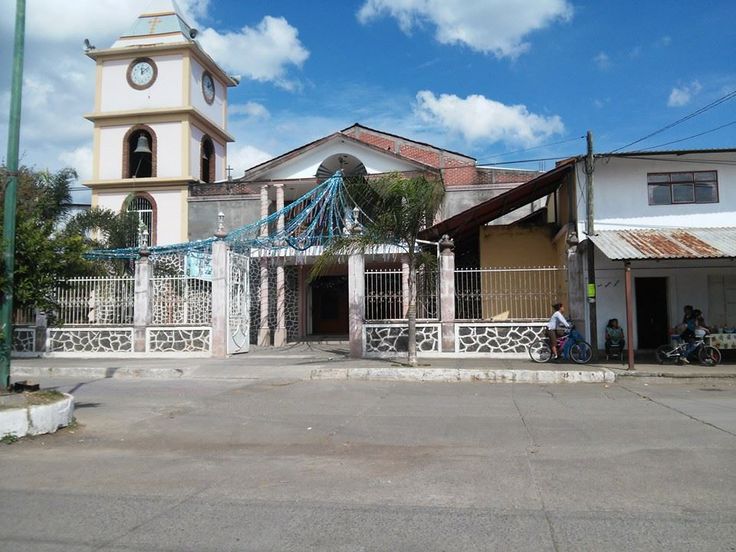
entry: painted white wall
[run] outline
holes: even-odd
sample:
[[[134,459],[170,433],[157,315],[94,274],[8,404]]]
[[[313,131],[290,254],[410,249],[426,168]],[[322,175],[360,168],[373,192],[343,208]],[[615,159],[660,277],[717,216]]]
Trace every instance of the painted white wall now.
[[[681,322],[685,304],[691,304],[702,311],[707,324],[725,324],[736,325],[736,321],[712,320],[709,311],[708,275],[736,274],[736,261],[725,259],[708,260],[641,261],[632,263],[632,296],[634,303],[633,321],[634,325],[633,342],[635,349],[638,345],[636,337],[638,332],[636,321],[635,288],[637,277],[668,277],[668,288],[667,292],[669,325],[673,326]],[[626,325],[624,274],[623,262],[613,262],[597,251],[596,260],[597,312],[598,326],[598,341],[602,350],[605,339],[605,325],[610,318],[617,318],[625,331]]]
[[[100,138],[99,145],[100,149],[99,164],[99,179],[105,180],[122,178],[122,164],[123,142],[125,134],[131,126],[124,125],[122,126],[114,126],[104,127],[100,129]]]
[[[736,218],[736,165],[719,165],[718,161],[736,162],[736,153],[697,153],[678,156],[653,156],[647,160],[624,158],[596,159],[594,176],[594,222],[596,231],[622,229],[676,227],[732,227]],[[719,203],[706,204],[648,205],[647,173],[664,172],[703,171],[714,170],[718,172]],[[585,197],[585,176],[580,162],[577,172],[580,191],[578,195],[579,235],[583,235],[586,214]]]
[[[153,123],[148,125],[156,132],[157,140],[157,177],[172,177],[187,176],[182,174],[182,126],[180,122],[171,122],[169,123]]]
[[[202,90],[202,77],[204,70],[203,66],[193,57],[191,59],[191,79],[189,84],[190,88],[191,100],[192,105],[220,127],[224,128],[226,125],[226,120],[224,106],[227,96],[227,87],[220,82],[214,74],[212,75],[215,86],[215,98],[212,104],[208,104],[204,98]]]
[[[179,106],[183,105],[184,95],[182,60],[182,55],[172,55],[148,56],[156,63],[158,70],[157,78],[153,85],[143,90],[136,90],[129,85],[126,77],[128,66],[134,57],[127,59],[105,61],[102,68],[100,108],[102,112],[115,111],[121,111]]]
[[[149,192],[156,202],[157,206],[157,245],[165,245],[175,243],[180,243],[182,240],[182,212],[187,213],[182,208],[182,196],[180,190],[157,190]]]
[[[280,165],[270,170],[260,178],[269,179],[313,178],[322,162],[329,157],[336,154],[347,154],[355,156],[365,165],[368,174],[382,173],[386,172],[416,170],[416,166],[402,161],[392,155],[382,154],[371,149],[340,138],[337,138]]]
[[[108,209],[117,212],[121,211],[124,201],[129,194],[128,192],[99,192],[97,195],[97,207],[104,209]]]

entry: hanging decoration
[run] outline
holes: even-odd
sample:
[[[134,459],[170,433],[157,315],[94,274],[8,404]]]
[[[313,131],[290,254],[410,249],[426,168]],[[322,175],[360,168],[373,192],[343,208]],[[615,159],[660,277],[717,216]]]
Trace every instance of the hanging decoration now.
[[[344,182],[342,171],[341,170],[287,206],[253,223],[230,231],[223,239],[236,251],[257,250],[258,255],[278,257],[293,256],[300,257],[311,247],[325,245],[344,233],[360,227],[360,217],[365,215],[350,197]],[[167,255],[177,253],[208,253],[218,237],[176,244],[148,247],[149,256]],[[85,255],[89,259],[136,259],[141,251],[138,247],[93,250]]]

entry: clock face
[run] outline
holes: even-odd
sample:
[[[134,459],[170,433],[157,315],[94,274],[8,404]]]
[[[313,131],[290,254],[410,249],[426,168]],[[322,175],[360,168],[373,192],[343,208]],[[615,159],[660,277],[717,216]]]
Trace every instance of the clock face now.
[[[150,87],[156,79],[157,73],[157,68],[155,63],[149,58],[140,58],[133,61],[129,66],[127,75],[129,84],[134,88],[141,90]]]
[[[215,86],[213,78],[210,74],[205,72],[202,78],[202,89],[204,97],[208,104],[212,104],[214,100],[215,96]]]

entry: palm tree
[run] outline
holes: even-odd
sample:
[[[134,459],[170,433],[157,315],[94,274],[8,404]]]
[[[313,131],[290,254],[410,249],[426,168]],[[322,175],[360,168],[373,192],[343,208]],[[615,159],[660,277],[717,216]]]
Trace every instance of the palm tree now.
[[[353,231],[335,239],[327,246],[323,254],[316,262],[311,272],[312,278],[320,274],[339,257],[359,253],[364,254],[375,250],[378,245],[395,245],[403,250],[409,265],[408,292],[409,301],[407,311],[408,331],[407,360],[409,365],[416,366],[417,273],[420,268],[436,261],[436,257],[423,251],[418,240],[419,233],[432,223],[442,201],[444,190],[440,182],[423,177],[406,177],[396,172],[382,178],[370,181],[351,182],[347,184],[349,195],[358,201],[366,219],[359,232]]]
[[[76,214],[67,221],[65,228],[65,232],[72,235],[82,236],[90,249],[108,249],[127,248],[136,245],[139,228],[139,219],[136,213],[125,210],[118,212],[96,207]],[[111,271],[120,273],[130,271],[130,263],[123,261],[116,262],[110,261],[105,264],[105,272]]]

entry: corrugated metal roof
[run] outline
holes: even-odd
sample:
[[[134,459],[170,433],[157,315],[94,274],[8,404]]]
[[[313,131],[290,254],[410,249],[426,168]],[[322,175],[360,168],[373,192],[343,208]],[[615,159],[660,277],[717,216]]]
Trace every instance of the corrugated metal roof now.
[[[618,230],[602,231],[591,237],[592,242],[611,260],[657,259],[684,259],[736,257],[736,226],[726,228],[697,228]]]

